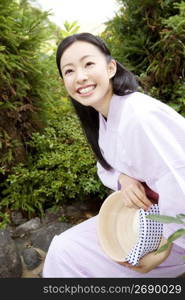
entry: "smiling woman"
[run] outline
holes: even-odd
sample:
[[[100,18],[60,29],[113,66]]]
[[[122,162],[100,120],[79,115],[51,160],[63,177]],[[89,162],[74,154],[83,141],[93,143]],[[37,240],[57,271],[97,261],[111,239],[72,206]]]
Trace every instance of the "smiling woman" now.
[[[82,41],[78,41],[73,44],[66,50],[62,56],[60,64],[64,81],[65,86],[69,95],[80,103],[87,106],[91,106],[99,110],[106,118],[108,111],[109,100],[112,92],[110,79],[115,75],[116,69],[116,64],[115,60],[111,59],[107,62],[106,58],[100,50],[96,46]],[[83,49],[83,53],[82,55],[81,49]],[[104,76],[102,76],[102,72],[104,72]]]
[[[80,34],[72,35],[62,41],[57,50],[57,64],[60,75],[63,79],[73,105],[78,115],[87,138],[96,156],[100,160],[104,167],[109,169],[110,167],[103,157],[97,139],[99,126],[97,126],[98,122],[98,116],[97,111],[99,111],[106,119],[108,112],[109,103],[113,92],[117,94],[126,95],[133,91],[137,88],[137,84],[135,78],[131,72],[127,70],[118,62],[112,58],[109,50],[101,39],[89,33],[82,33]],[[78,90],[85,87],[89,84],[93,84],[95,88],[91,92],[88,98],[84,93],[85,98],[83,98],[83,94],[79,94]],[[68,80],[68,75],[63,77],[62,68],[68,64],[73,65],[73,69],[70,68],[69,81]],[[86,59],[91,57],[90,61],[81,62],[83,57]],[[90,63],[90,66],[85,65]],[[104,76],[101,75],[105,72]]]
[[[184,203],[185,191],[184,186],[185,162],[185,119],[171,108],[160,101],[142,93],[137,92],[137,83],[134,75],[112,57],[109,50],[103,40],[89,33],[83,33],[70,36],[63,40],[58,47],[57,54],[57,64],[59,72],[64,81],[65,87],[73,104],[89,143],[97,159],[97,174],[104,185],[115,191],[120,190],[119,199],[129,209],[146,210],[146,215],[155,202],[161,213],[168,215],[172,214],[185,213]],[[144,240],[143,244],[147,250],[139,260],[138,265],[132,265],[120,252],[119,261],[105,255],[97,233],[97,216],[83,222],[59,235],[54,237],[46,257],[43,272],[44,277],[156,277],[176,277],[184,272],[185,264],[182,258],[185,246],[185,236],[175,240],[174,244],[161,253],[150,250],[150,235]],[[177,229],[176,225],[167,224],[162,231],[155,231],[156,236],[160,233],[161,244],[166,242],[166,238]],[[117,237],[123,241],[122,235],[129,239],[129,235],[125,235],[126,229],[122,226]],[[105,217],[102,223],[104,229],[110,224],[110,217]],[[112,228],[110,240],[116,236]],[[118,222],[118,215],[114,215],[114,221]],[[118,201],[113,201],[112,206],[116,205]],[[114,209],[110,209],[110,213],[114,214]],[[116,223],[114,228],[118,228]]]

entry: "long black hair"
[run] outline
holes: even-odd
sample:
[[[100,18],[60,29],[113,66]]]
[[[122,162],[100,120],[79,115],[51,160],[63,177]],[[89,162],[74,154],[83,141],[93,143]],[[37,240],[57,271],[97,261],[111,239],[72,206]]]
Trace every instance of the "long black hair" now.
[[[82,128],[93,151],[96,157],[102,166],[108,170],[112,168],[105,159],[102,154],[98,143],[99,135],[99,114],[94,108],[89,106],[85,106],[81,104],[71,97],[69,97],[71,101],[80,120]],[[59,44],[56,55],[56,61],[59,72],[61,77],[63,77],[61,71],[60,64],[61,58],[65,50],[76,41],[84,41],[92,44],[96,46],[105,56],[108,62],[112,59],[111,54],[104,41],[99,37],[93,35],[89,33],[81,33],[79,34],[75,34],[67,37]],[[137,90],[138,85],[134,75],[129,71],[123,67],[120,63],[116,61],[117,67],[117,71],[112,80],[113,93],[117,95],[124,95],[129,94]]]

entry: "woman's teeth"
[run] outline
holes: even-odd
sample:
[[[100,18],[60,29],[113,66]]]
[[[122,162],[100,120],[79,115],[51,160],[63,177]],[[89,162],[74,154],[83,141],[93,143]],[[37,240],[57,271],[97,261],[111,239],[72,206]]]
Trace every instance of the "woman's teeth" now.
[[[95,86],[89,86],[91,87],[84,88],[79,90],[80,95],[81,94],[85,94],[93,90],[94,88],[95,90]]]

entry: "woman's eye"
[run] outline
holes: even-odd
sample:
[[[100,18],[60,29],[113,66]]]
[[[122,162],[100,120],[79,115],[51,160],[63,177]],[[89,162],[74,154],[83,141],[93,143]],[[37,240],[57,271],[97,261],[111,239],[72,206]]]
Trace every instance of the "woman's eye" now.
[[[86,66],[90,66],[94,64],[93,62],[88,62],[87,61]]]
[[[66,75],[71,73],[73,70],[71,69],[67,69],[69,70],[66,70],[64,74]]]

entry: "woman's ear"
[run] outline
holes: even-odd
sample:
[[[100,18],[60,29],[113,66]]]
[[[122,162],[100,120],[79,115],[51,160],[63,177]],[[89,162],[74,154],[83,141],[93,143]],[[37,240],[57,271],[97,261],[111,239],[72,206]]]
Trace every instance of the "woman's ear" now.
[[[108,69],[109,79],[113,78],[116,73],[117,69],[117,65],[115,60],[114,59],[110,59],[112,60],[108,63]]]

